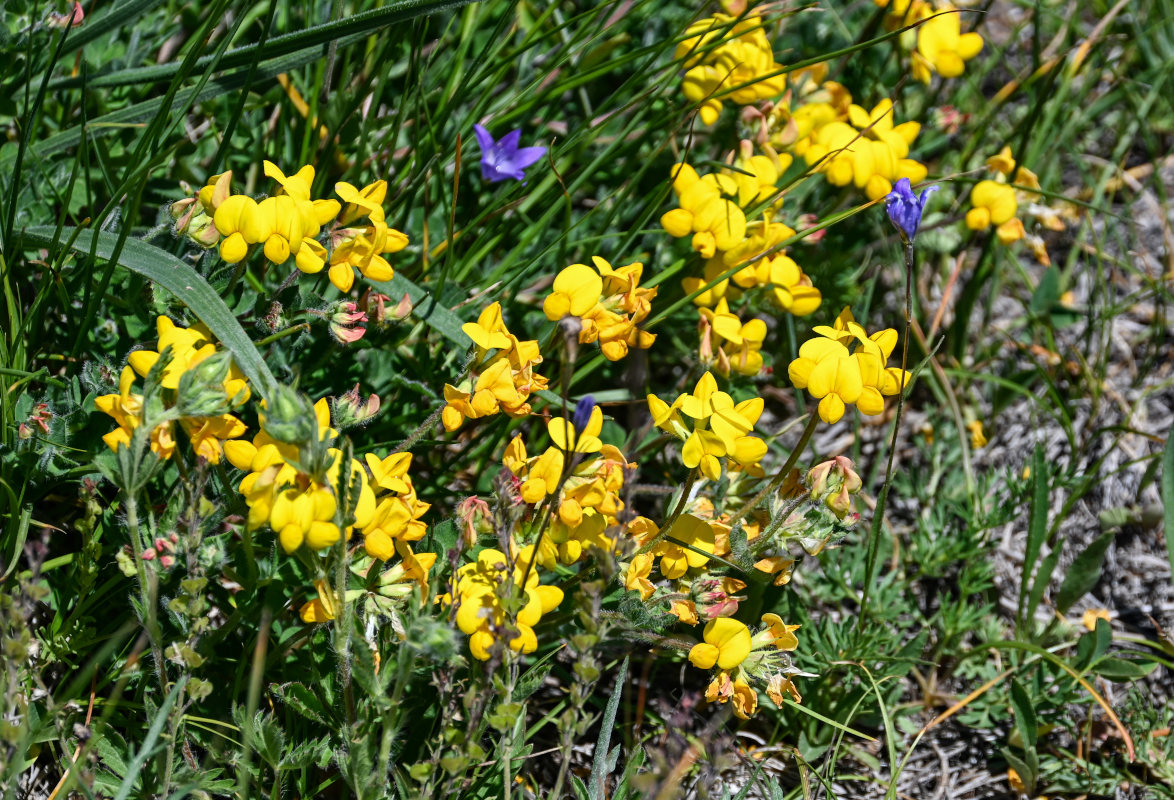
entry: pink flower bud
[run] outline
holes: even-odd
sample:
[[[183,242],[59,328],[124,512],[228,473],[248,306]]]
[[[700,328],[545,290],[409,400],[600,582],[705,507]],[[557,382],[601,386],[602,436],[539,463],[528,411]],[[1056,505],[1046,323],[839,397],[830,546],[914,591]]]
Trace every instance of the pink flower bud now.
[[[62,14],[54,12],[50,13],[47,22],[47,26],[55,28],[78,27],[83,23],[85,16],[81,3],[75,0],[74,6],[71,12],[66,14]]]
[[[148,548],[141,554],[140,558],[145,561],[150,561],[156,558],[157,554],[154,548]]]
[[[347,301],[337,304],[330,318],[330,332],[340,343],[352,343],[362,338],[366,332],[366,328],[360,324],[368,321],[367,314],[360,310],[354,302]]]
[[[360,307],[368,314],[371,321],[378,325],[383,324],[387,316],[386,305],[390,300],[390,297],[384,294],[371,291],[369,288],[364,294],[360,300]]]
[[[821,496],[827,487],[827,482],[834,462],[828,461],[819,464],[810,470],[807,477],[807,481],[809,485],[812,496]]]
[[[829,495],[825,502],[829,509],[833,511],[841,521],[851,509],[851,499],[846,485],[843,485],[838,493]]]
[[[343,429],[364,424],[376,415],[381,405],[379,397],[373,393],[365,399],[360,395],[360,387],[357,383],[353,389],[332,401],[332,417],[335,421],[335,425]]]

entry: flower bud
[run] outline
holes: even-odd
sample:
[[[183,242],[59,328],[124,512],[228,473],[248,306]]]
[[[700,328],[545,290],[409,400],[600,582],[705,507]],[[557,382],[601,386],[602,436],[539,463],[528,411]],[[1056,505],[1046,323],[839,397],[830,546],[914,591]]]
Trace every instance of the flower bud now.
[[[809,471],[807,478],[807,482],[809,486],[811,495],[817,497],[823,494],[826,488],[828,479],[833,464],[830,460],[821,463]]]
[[[825,502],[829,509],[833,511],[839,519],[843,519],[851,509],[851,499],[846,485],[842,485],[839,492],[829,495]]]
[[[81,3],[76,0],[70,13],[64,14],[56,12],[50,12],[46,21],[47,26],[53,28],[60,28],[77,27],[83,24],[85,16]]]
[[[268,400],[266,412],[262,419],[262,425],[266,433],[278,442],[302,446],[309,443],[316,436],[317,420],[313,405],[305,395],[290,387],[279,384]]]
[[[595,401],[592,395],[586,395],[578,401],[572,419],[572,423],[577,433],[585,430],[589,422],[596,407]]]
[[[403,296],[392,311],[390,313],[390,317],[397,321],[401,321],[410,316],[414,308],[414,305],[409,294],[406,291]]]
[[[232,405],[232,399],[228,397],[225,388],[231,365],[231,353],[221,349],[182,374],[179,380],[177,406],[181,415],[185,417],[203,417],[218,416],[229,412]]]
[[[351,301],[346,301],[338,304],[330,317],[330,333],[341,343],[352,343],[362,338],[366,332],[366,328],[360,324],[368,321],[367,314],[359,310],[357,305]]]
[[[171,204],[169,208],[169,213],[176,222],[175,230],[177,234],[182,234],[186,232],[189,220],[196,210],[195,206],[197,201],[195,197],[186,197]]]
[[[380,398],[373,393],[365,400],[360,396],[358,383],[354,388],[340,397],[332,398],[332,419],[339,430],[345,430],[358,426],[364,425],[372,419],[380,408]]]
[[[493,532],[492,513],[487,502],[475,496],[470,496],[457,505],[457,517],[464,544],[467,549],[472,549],[476,543],[479,535],[487,535]]]

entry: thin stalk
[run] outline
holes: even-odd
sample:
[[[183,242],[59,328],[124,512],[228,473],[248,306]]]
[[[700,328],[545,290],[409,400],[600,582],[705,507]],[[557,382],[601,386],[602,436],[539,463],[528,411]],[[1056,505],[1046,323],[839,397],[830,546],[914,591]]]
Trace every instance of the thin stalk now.
[[[860,633],[868,611],[868,602],[872,585],[876,572],[880,536],[893,468],[906,388],[904,371],[907,366],[912,310],[912,284],[915,261],[915,253],[912,238],[905,242],[904,255],[906,272],[905,313],[905,333],[903,340],[901,369],[903,386],[897,396],[897,406],[891,438],[884,483],[879,494],[869,535],[865,580],[861,599],[860,612],[857,618],[856,633]]]
[[[698,470],[692,470],[683,488],[679,499],[674,509],[656,535],[638,550],[636,554],[642,554],[649,551],[665,538],[673,525],[683,512],[697,478]]]
[[[812,437],[820,419],[817,413],[817,409],[813,407],[810,413],[808,421],[802,433],[799,441],[793,449],[783,466],[766,486],[740,509],[730,520],[730,524],[734,525],[755,509],[758,505],[764,499],[782,483],[799,458]]]

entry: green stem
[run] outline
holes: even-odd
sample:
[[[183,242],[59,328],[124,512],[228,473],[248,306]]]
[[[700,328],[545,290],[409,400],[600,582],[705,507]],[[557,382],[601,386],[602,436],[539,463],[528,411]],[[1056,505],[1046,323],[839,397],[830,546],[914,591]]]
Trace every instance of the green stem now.
[[[799,441],[793,449],[783,466],[766,486],[740,509],[728,522],[731,526],[736,524],[752,511],[773,491],[783,482],[812,438],[819,421],[817,410],[814,406]]]
[[[311,323],[307,322],[301,322],[277,332],[261,340],[257,344],[258,348],[264,346],[304,330],[311,329]]]
[[[902,359],[902,385],[897,397],[897,406],[890,443],[885,479],[878,497],[869,534],[865,580],[861,599],[860,612],[857,618],[856,632],[859,636],[868,612],[868,602],[876,572],[881,531],[891,480],[903,408],[904,398],[907,390],[904,371],[907,367],[912,308],[912,284],[915,262],[914,243],[910,240],[905,243],[904,253],[906,277],[905,334],[903,338]]]
[[[683,512],[686,506],[699,470],[692,470],[683,488],[682,492],[674,509],[656,535],[638,550],[636,556],[649,551],[667,536],[673,525]]]

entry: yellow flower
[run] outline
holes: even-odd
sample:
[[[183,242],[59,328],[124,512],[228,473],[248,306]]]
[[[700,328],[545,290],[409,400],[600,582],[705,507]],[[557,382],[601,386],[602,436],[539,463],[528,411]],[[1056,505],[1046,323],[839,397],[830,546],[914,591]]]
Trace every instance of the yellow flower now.
[[[442,412],[442,422],[446,430],[453,431],[459,428],[465,419],[476,419],[502,411],[515,418],[530,414],[529,395],[547,388],[547,379],[533,372],[533,367],[542,362],[537,341],[519,341],[509,332],[501,318],[500,305],[496,302],[482,312],[477,323],[466,323],[462,329],[478,347],[472,374],[457,386],[445,384],[444,393],[447,403]],[[496,354],[490,355],[490,349],[499,349]]]
[[[594,307],[600,299],[603,288],[603,282],[598,272],[593,268],[583,264],[574,264],[562,270],[555,279],[553,286],[553,293],[547,297],[543,304],[543,310],[548,320],[557,321],[568,315],[581,317]]]
[[[683,91],[687,99],[700,105],[700,114],[704,125],[715,123],[721,111],[723,96],[743,106],[780,95],[785,87],[780,65],[776,63],[760,17],[748,16],[741,19],[725,14],[716,14],[692,24],[686,31],[687,38],[677,45],[674,58],[682,61],[686,71],[683,84]]]
[[[767,613],[761,616],[761,621],[766,625],[765,629],[754,637],[755,646],[772,646],[781,651],[792,651],[798,648],[798,640],[794,633],[801,625],[787,625],[777,614]]]
[[[985,446],[988,442],[983,429],[983,424],[981,420],[973,420],[966,425],[971,435],[971,447],[974,449],[979,449]]]
[[[903,123],[899,125],[895,124],[895,115],[892,101],[886,98],[881,101],[869,112],[854,103],[849,108],[849,118],[852,124],[868,137],[886,143],[900,159],[908,155],[909,148],[920,132],[920,123],[913,121]]]
[[[706,624],[703,633],[703,642],[696,645],[690,650],[688,657],[693,666],[703,669],[709,669],[715,666],[722,670],[730,670],[740,665],[750,654],[752,637],[746,625],[730,618],[717,618]]]
[[[767,334],[766,323],[760,319],[754,319],[743,324],[737,315],[729,312],[727,301],[723,298],[713,310],[705,308],[700,309],[700,313],[718,339],[717,368],[721,374],[728,376],[731,370],[740,374],[750,376],[756,375],[762,370],[763,360],[760,350]]]
[[[654,422],[658,427],[684,440],[681,459],[688,468],[699,468],[708,479],[719,480],[721,469],[719,458],[729,457],[737,467],[746,470],[755,470],[757,463],[766,452],[766,443],[750,434],[765,405],[761,398],[753,398],[736,405],[728,394],[719,390],[712,374],[706,372],[699,380],[692,394],[679,396],[670,407],[652,394],[647,397]],[[691,432],[685,423],[682,414],[694,420]]]
[[[830,424],[836,422],[843,416],[846,406],[857,402],[863,390],[863,382],[858,361],[851,358],[848,348],[838,342],[824,338],[815,338],[801,345],[798,358],[791,362],[788,372],[791,381],[798,389],[808,389],[814,398],[819,400],[818,412],[821,419]]]
[[[1010,220],[1016,213],[1018,206],[1014,191],[1010,186],[990,180],[979,181],[973,188],[970,197],[973,207],[966,215],[966,225],[973,230],[982,230],[992,225],[1000,225]]]
[[[950,7],[946,7],[918,27],[917,46],[918,52],[928,67],[946,78],[954,78],[963,75],[965,62],[977,56],[983,46],[982,36],[975,32],[961,34],[961,15]],[[923,72],[918,76],[924,83],[929,83],[928,73]]]
[[[680,239],[692,233],[692,247],[705,258],[712,258],[717,251],[730,250],[744,239],[747,224],[744,212],[736,203],[724,198],[721,178],[726,179],[725,193],[737,195],[737,183],[728,176],[707,175],[701,178],[689,164],[680,163],[674,169],[673,189],[680,207],[661,216],[661,224],[670,235]]]
[[[883,411],[883,397],[898,394],[908,381],[908,375],[903,369],[886,367],[886,362],[896,344],[897,336],[893,329],[886,329],[870,336],[854,320],[846,307],[838,318],[834,327],[816,326],[813,330],[819,335],[801,345],[798,358],[792,361],[788,369],[789,378],[797,388],[806,389],[819,401],[818,412],[821,419],[830,424],[840,420],[848,405],[855,404],[865,415],[877,415]],[[856,343],[856,349],[853,353],[847,345]]]
[[[1033,189],[1039,189],[1040,185],[1037,176],[1031,170],[1014,160],[1010,146],[1004,146],[1000,152],[986,160],[986,166],[993,171],[1003,175],[1010,179],[1013,173],[1015,174],[1015,183]]]
[[[329,236],[332,247],[330,255],[328,277],[332,284],[342,292],[349,292],[353,285],[355,269],[370,281],[381,282],[392,280],[394,269],[382,255],[401,251],[409,244],[409,238],[403,233],[386,225],[382,202],[386,194],[386,182],[378,181],[360,190],[348,183],[340,182],[335,185],[335,192],[345,204]],[[366,216],[367,225],[357,225]]]
[[[111,450],[117,451],[120,445],[129,448],[133,432],[142,423],[143,409],[142,395],[132,393],[131,389],[135,379],[135,371],[128,366],[123,368],[120,378],[119,394],[104,395],[95,399],[96,409],[114,418],[119,427],[115,430],[102,436],[103,440]],[[155,426],[150,435],[150,450],[160,458],[168,459],[174,451],[176,444],[172,426],[170,422]]]
[[[300,608],[299,615],[302,621],[309,624],[322,623],[334,619],[337,613],[338,599],[326,581],[319,579],[314,582],[317,595],[314,599],[306,603]]]
[[[647,601],[656,591],[650,579],[651,569],[655,556],[652,552],[635,555],[624,573],[624,582],[626,590],[639,591],[642,600]]]
[[[476,562],[459,568],[457,575],[457,595],[456,622],[459,629],[470,637],[470,651],[478,660],[488,660],[499,633],[504,629],[513,628],[518,634],[506,642],[510,648],[521,653],[532,653],[538,646],[533,628],[545,614],[556,608],[562,601],[564,594],[558,587],[540,585],[537,570],[531,569],[521,590],[524,603],[512,620],[500,595],[505,590],[510,572],[506,556],[498,550],[486,549],[479,554]],[[515,592],[526,574],[528,560],[533,555],[532,548],[526,547],[514,562],[512,574]]]
[[[186,328],[178,326],[168,317],[161,316],[157,318],[157,350],[136,350],[128,356],[128,363],[139,376],[146,377],[159,358],[162,351],[171,347],[171,359],[164,369],[159,385],[166,389],[177,389],[181,376],[217,351],[210,334],[202,324]],[[229,398],[242,402],[249,398],[250,392],[246,381],[237,367],[233,364],[224,383],[225,392]]]
[[[674,523],[667,534],[683,544],[664,540],[657,546],[656,552],[660,554],[660,571],[665,578],[674,579],[684,576],[690,568],[698,569],[708,563],[709,558],[698,550],[710,553],[715,552],[715,537],[713,529],[708,522],[690,514],[682,514]]]

